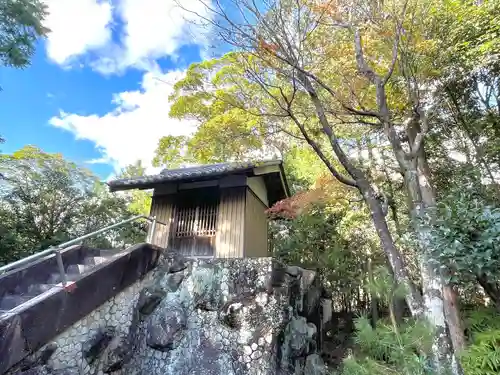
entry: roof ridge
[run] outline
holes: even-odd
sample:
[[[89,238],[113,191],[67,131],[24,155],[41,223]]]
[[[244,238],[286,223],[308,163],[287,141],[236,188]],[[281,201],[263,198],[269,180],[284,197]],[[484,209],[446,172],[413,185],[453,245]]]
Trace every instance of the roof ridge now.
[[[188,166],[169,169],[170,168],[165,168],[161,170],[160,174],[167,172],[182,171],[187,169],[206,168],[222,166],[232,166],[236,167],[237,166],[256,167],[262,164],[273,162],[277,164],[281,163],[283,161],[280,159],[263,159],[265,160],[232,161],[216,163],[206,164],[197,164]]]

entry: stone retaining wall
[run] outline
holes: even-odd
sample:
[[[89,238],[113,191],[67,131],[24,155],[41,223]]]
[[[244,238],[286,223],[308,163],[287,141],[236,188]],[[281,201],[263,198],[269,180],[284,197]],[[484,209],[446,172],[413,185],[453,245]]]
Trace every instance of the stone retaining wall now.
[[[105,374],[142,375],[322,375],[327,372],[318,353],[320,344],[321,322],[322,289],[314,272],[278,264],[270,258],[242,259],[221,259],[194,261],[166,253],[160,261],[160,266],[141,281],[126,289],[60,335],[24,363],[21,374],[97,375]]]

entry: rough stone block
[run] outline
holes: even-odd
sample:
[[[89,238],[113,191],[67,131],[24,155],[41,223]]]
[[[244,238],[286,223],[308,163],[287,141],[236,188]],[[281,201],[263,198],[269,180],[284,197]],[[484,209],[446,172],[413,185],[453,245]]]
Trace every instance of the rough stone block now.
[[[160,289],[156,288],[144,288],[140,293],[137,305],[137,309],[141,315],[150,315],[156,308],[166,295],[166,293]]]
[[[162,351],[173,349],[177,347],[178,343],[182,337],[187,321],[186,314],[182,306],[178,303],[166,303],[158,313],[150,317],[147,328],[147,345],[154,349]]]
[[[84,358],[86,359],[88,363],[93,363],[102,353],[107,347],[111,341],[115,333],[115,327],[107,327],[97,332],[97,334],[84,343],[82,349]]]
[[[102,361],[102,366],[103,372],[107,374],[115,372],[121,369],[130,358],[130,356],[132,353],[132,346],[128,337],[129,336],[120,336],[114,338],[110,343],[107,351]]]

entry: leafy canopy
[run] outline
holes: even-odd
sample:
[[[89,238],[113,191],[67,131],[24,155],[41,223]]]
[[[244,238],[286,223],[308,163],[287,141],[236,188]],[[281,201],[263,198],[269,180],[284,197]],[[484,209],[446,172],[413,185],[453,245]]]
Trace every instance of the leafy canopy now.
[[[59,154],[50,154],[32,146],[26,146],[12,154],[0,155],[0,239],[0,263],[6,263],[49,247],[80,236],[129,217],[133,215],[128,206],[129,202],[126,198],[110,194],[106,186],[88,171],[66,160]],[[93,241],[94,245],[109,247],[113,245],[136,243],[143,240],[144,234],[140,226],[136,228],[124,227],[122,232],[109,233]]]
[[[30,63],[30,59],[34,53],[37,39],[45,36],[50,31],[42,24],[47,14],[47,7],[41,0],[0,0],[0,63],[4,66],[18,68],[26,67]]]

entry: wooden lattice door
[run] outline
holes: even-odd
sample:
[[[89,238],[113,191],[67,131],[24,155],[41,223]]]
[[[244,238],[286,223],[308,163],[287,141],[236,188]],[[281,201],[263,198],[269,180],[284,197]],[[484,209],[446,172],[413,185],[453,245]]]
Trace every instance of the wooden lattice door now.
[[[172,235],[172,245],[173,249],[187,256],[214,256],[217,215],[218,207],[217,202],[209,202],[197,205],[189,204],[177,206],[175,212],[174,228]]]

